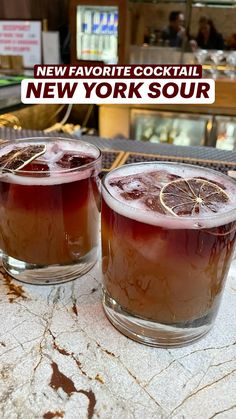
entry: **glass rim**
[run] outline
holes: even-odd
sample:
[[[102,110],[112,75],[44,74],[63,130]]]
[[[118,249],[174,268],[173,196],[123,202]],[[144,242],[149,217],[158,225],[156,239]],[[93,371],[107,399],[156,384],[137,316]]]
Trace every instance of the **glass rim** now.
[[[189,228],[189,224],[196,223],[196,228],[200,229],[208,228],[203,226],[197,226],[197,224],[203,221],[216,220],[221,219],[224,214],[229,216],[235,214],[235,219],[215,226],[216,228],[223,225],[236,221],[236,202],[235,207],[225,211],[224,213],[213,213],[208,216],[200,216],[196,217],[188,216],[175,216],[171,214],[163,214],[145,209],[146,208],[135,208],[130,205],[126,202],[120,200],[111,193],[108,189],[105,183],[109,177],[109,175],[113,174],[126,167],[135,167],[143,165],[150,165],[181,166],[193,168],[203,170],[215,174],[220,178],[225,178],[229,182],[236,186],[235,180],[224,174],[213,169],[206,168],[203,166],[193,165],[185,163],[181,163],[164,161],[143,161],[145,162],[129,163],[129,164],[120,166],[110,171],[104,175],[101,182],[102,188],[102,197],[104,197],[104,190],[114,202],[116,202],[129,210],[132,209],[143,215],[153,213],[153,218],[165,220],[174,221],[180,225],[186,223],[187,228]],[[142,223],[145,223],[145,221],[140,221]],[[131,218],[138,222],[138,220]],[[115,212],[117,211],[112,208]]]
[[[26,142],[24,143],[31,142],[37,142],[41,143],[45,142],[49,140],[69,141],[75,143],[81,143],[86,146],[86,145],[92,148],[98,152],[98,156],[94,158],[92,162],[76,167],[67,169],[53,170],[53,174],[69,174],[91,168],[92,167],[101,160],[102,152],[99,147],[96,146],[80,139],[71,138],[59,136],[39,136],[35,137],[29,136],[31,137],[23,137],[19,138],[11,139],[4,141],[0,144],[0,150],[6,146],[10,144],[16,144]],[[46,170],[42,172],[36,170],[28,171],[23,169],[15,170],[6,170],[5,174],[9,173],[17,176],[19,174],[32,177],[35,175],[35,177],[44,177],[52,171]],[[0,167],[0,175],[2,174],[1,169],[1,164]]]

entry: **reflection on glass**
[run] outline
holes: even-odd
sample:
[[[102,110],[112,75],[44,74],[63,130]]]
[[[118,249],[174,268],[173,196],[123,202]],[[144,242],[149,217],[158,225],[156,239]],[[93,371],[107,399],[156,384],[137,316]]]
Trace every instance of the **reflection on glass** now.
[[[148,111],[147,112],[134,110],[132,112],[132,138],[136,140],[154,143],[166,143],[185,146],[192,145],[200,145],[204,144],[206,118],[197,116],[199,117],[194,118],[184,114],[161,113]]]
[[[234,118],[222,117],[217,117],[217,136],[216,147],[220,149],[227,150],[234,150],[236,147],[236,119]]]
[[[203,49],[197,49],[194,54],[194,55],[196,59],[198,64],[203,65],[205,63],[208,53],[208,51]]]
[[[234,78],[236,75],[236,51],[232,52],[230,52],[226,57],[226,69],[225,73],[231,78]]]
[[[217,78],[219,74],[218,67],[218,66],[223,59],[224,57],[224,51],[220,50],[215,50],[210,53],[210,58],[213,63],[211,71],[212,75],[213,78]]]
[[[195,60],[196,58],[197,63],[203,66],[204,65],[208,55],[208,51],[203,49],[197,49],[194,54]],[[202,73],[204,77],[204,69],[202,69]]]

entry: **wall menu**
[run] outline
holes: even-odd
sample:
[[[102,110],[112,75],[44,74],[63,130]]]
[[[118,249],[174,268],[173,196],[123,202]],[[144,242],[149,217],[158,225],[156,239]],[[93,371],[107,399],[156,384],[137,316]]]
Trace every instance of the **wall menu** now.
[[[42,21],[11,20],[0,20],[0,55],[23,55],[24,68],[32,68],[36,64],[41,64],[42,60],[42,42],[41,38],[42,26]]]

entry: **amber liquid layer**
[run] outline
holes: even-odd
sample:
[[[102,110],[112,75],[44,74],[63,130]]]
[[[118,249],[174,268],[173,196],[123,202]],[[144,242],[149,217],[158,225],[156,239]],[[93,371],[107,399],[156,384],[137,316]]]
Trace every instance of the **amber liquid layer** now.
[[[168,229],[139,222],[120,215],[108,207],[104,200],[102,206],[102,254],[103,280],[104,286],[109,295],[125,310],[132,315],[145,319],[167,324],[173,324],[193,321],[207,316],[211,313],[212,318],[216,314],[233,253],[236,237],[236,222],[207,230],[201,229]]]
[[[0,182],[0,215],[1,219],[0,236],[0,246],[7,255],[19,260],[32,264],[44,265],[59,264],[69,264],[74,263],[98,245],[99,205],[99,194],[96,177],[91,177],[86,179],[55,185],[22,185],[4,182]]]

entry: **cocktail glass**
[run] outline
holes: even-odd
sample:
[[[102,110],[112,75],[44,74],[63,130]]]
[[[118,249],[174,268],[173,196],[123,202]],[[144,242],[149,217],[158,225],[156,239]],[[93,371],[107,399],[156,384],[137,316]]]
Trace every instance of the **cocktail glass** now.
[[[217,314],[225,282],[234,250],[236,238],[236,184],[232,179],[220,173],[207,169],[189,165],[169,163],[142,163],[124,166],[109,173],[103,181],[102,190],[102,258],[103,280],[103,304],[105,312],[112,324],[127,336],[137,341],[154,346],[180,346],[195,341],[207,333],[213,325]]]
[[[0,242],[3,253],[2,262],[5,269],[11,276],[24,282],[39,284],[50,284],[72,280],[88,271],[96,263],[99,238],[99,207],[100,203],[99,174],[101,167],[101,151],[96,147],[82,141],[63,138],[48,138],[27,138],[15,141],[9,141],[0,147]]]

